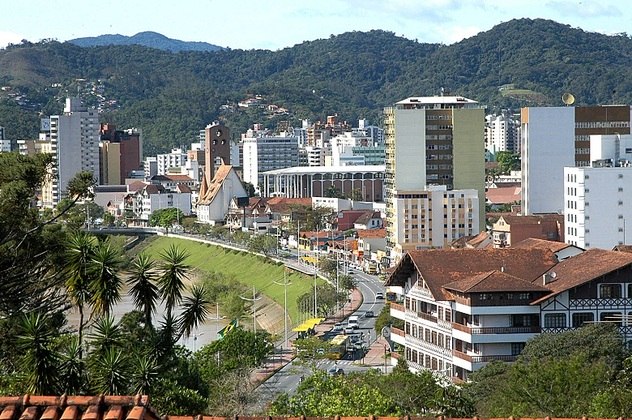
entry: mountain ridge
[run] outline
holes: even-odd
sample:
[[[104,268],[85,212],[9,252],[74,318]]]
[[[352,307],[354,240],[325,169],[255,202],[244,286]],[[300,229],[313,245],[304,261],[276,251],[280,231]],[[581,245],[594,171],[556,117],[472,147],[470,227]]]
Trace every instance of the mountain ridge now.
[[[561,94],[571,92],[579,105],[632,103],[632,40],[626,35],[606,35],[585,31],[552,21],[540,19],[515,19],[452,45],[420,43],[386,31],[350,32],[324,39],[308,41],[278,51],[222,49],[213,53],[186,51],[176,53],[135,45],[82,48],[72,44],[52,41],[14,45],[0,51],[0,85],[10,90],[0,93],[0,124],[10,138],[37,138],[38,114],[50,115],[61,112],[65,96],[80,93],[87,105],[101,107],[101,119],[123,128],[142,127],[148,153],[162,152],[194,140],[201,127],[216,119],[226,123],[236,135],[257,122],[272,129],[285,120],[292,126],[300,126],[302,119],[317,121],[335,113],[348,122],[364,118],[375,124],[379,124],[383,108],[407,97],[439,95],[441,91],[474,99],[490,110],[517,109],[524,106],[562,106]],[[246,108],[237,106],[239,102],[257,95],[264,97],[259,105]],[[27,100],[27,105],[19,105],[10,93]],[[269,113],[275,105],[288,112]]]
[[[170,38],[157,32],[151,31],[143,31],[131,36],[127,36],[119,34],[107,34],[91,37],[85,37],[72,39],[66,42],[82,47],[90,47],[120,45],[139,45],[151,48],[173,52],[188,51],[198,51],[215,52],[223,48],[206,42],[194,41],[184,41]]]

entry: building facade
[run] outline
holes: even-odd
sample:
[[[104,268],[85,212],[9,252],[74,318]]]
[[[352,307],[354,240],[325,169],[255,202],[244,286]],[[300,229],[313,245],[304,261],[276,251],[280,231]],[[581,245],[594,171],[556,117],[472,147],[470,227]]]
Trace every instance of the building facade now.
[[[627,321],[632,301],[632,253],[592,249],[560,261],[552,251],[543,249],[507,249],[429,250],[411,252],[399,263],[387,281],[387,295],[393,295],[398,302],[391,303],[391,315],[404,321],[404,329],[392,329],[391,338],[396,344],[403,347],[406,360],[413,371],[426,369],[467,380],[470,373],[495,360],[509,362],[516,360],[528,340],[543,332],[554,333],[575,329],[589,323],[600,322],[617,323],[626,342],[632,338],[632,326]]]
[[[384,110],[385,117],[386,155],[385,188],[387,208],[387,240],[390,251],[394,251],[393,262],[402,256],[397,252],[407,247],[417,248],[417,244],[406,244],[398,242],[407,240],[405,234],[396,230],[402,227],[398,221],[402,216],[397,213],[396,205],[403,204],[401,200],[410,195],[424,195],[428,185],[442,185],[448,190],[475,190],[478,196],[476,212],[477,216],[465,222],[466,226],[472,224],[474,234],[484,227],[484,206],[478,204],[485,202],[484,147],[484,110],[476,101],[456,96],[440,96],[436,97],[410,97]],[[442,222],[443,208],[440,213],[435,215],[435,220]],[[421,247],[426,241],[418,243]]]
[[[486,149],[494,154],[501,152],[520,153],[520,120],[515,118],[509,112],[504,112],[498,115],[486,115],[485,140]]]
[[[253,184],[258,191],[263,182],[263,173],[267,171],[299,166],[299,150],[297,137],[281,135],[277,136],[268,135],[264,132],[256,132],[252,130],[248,130],[246,134],[242,136],[243,148],[243,181]]]
[[[626,105],[609,105],[607,106],[579,107],[540,107],[522,108],[521,113],[521,154],[522,176],[522,212],[526,215],[538,213],[561,213],[564,208],[564,167],[585,167],[591,164],[590,153],[591,155],[590,137],[596,135],[630,135],[630,107]]]
[[[351,166],[333,167],[329,166],[311,167],[296,167],[264,172],[263,177],[263,188],[261,192],[262,196],[267,197],[306,198],[327,196],[328,191],[335,191],[337,195],[361,201],[371,201],[380,202],[384,200],[383,189],[384,166],[379,164],[374,166]]]
[[[100,170],[99,155],[100,125],[98,119],[98,112],[94,109],[89,109],[82,104],[80,98],[66,98],[66,101],[63,114],[50,116],[50,147],[44,148],[55,156],[56,165],[52,170],[50,182],[45,183],[43,187],[43,207],[55,207],[65,195],[69,181],[78,173],[82,171],[90,172],[99,183]]]
[[[133,172],[139,170],[141,166],[142,156],[142,138],[140,130],[136,129],[118,130],[112,124],[101,124],[100,145],[99,155],[100,161],[100,175],[101,185],[120,185],[125,183],[125,179],[131,176]]]

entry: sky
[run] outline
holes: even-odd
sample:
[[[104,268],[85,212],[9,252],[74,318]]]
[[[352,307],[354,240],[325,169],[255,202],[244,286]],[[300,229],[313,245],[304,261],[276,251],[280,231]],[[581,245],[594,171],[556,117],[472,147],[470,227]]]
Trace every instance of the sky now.
[[[351,0],[104,0],[92,2],[84,0],[1,0],[0,17],[0,49],[11,43],[18,43],[23,39],[33,42],[49,38],[64,41],[76,38],[109,34],[120,34],[130,36],[143,31],[154,31],[171,38],[187,41],[201,41],[234,49],[263,49],[276,50],[350,31],[386,30],[409,39],[425,43],[453,44],[503,22],[518,18],[545,18],[587,31],[607,34],[632,33],[632,8],[627,5],[628,0]]]

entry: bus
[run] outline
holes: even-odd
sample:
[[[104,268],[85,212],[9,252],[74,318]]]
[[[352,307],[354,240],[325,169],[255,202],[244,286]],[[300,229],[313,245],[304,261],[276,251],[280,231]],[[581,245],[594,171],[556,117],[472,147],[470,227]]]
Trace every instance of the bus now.
[[[329,350],[329,358],[334,359],[339,359],[343,358],[345,353],[346,353],[349,342],[349,336],[345,335],[338,335],[331,339],[330,344],[331,346]]]

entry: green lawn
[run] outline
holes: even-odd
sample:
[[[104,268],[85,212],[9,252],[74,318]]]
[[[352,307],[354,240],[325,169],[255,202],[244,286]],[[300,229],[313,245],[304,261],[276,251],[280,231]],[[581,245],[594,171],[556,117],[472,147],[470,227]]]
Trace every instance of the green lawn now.
[[[258,293],[261,292],[278,303],[283,307],[284,303],[284,266],[271,262],[265,262],[263,258],[244,252],[239,252],[220,247],[192,241],[174,238],[159,237],[150,241],[143,250],[155,259],[159,259],[159,254],[173,243],[179,247],[188,251],[190,255],[188,262],[192,267],[203,272],[216,272],[235,277],[241,283],[250,287],[254,285]],[[292,320],[300,319],[296,302],[298,296],[312,290],[313,286],[313,276],[309,276],[289,270],[286,278],[292,283],[287,288],[288,314]],[[319,284],[325,280],[318,279]]]

